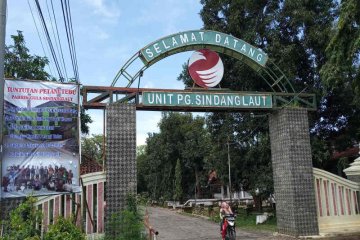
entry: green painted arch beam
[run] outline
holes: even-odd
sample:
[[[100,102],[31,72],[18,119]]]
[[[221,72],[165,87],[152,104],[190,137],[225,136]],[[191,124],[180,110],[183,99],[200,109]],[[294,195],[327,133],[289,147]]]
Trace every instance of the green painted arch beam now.
[[[149,44],[140,50],[140,57],[146,65],[150,64],[150,65],[170,55],[181,52],[206,48],[210,48],[214,50],[231,56],[235,58],[244,60],[245,59],[263,67],[264,67],[268,59],[267,54],[261,50],[242,40],[227,34],[214,31],[204,30],[194,30],[190,31],[182,32],[168,36],[167,36]]]
[[[243,62],[259,74],[274,92],[295,92],[295,91],[291,83],[283,73],[273,62],[269,61],[268,55],[260,49],[242,40],[228,34],[209,30],[191,30],[170,35],[157,40],[144,47],[125,63],[115,77],[111,85],[114,86],[120,77],[124,77],[127,81],[126,87],[130,87],[137,78],[149,67],[162,59],[177,53],[207,48],[234,58]],[[139,58],[140,59],[144,65],[133,75],[128,72],[128,67]]]

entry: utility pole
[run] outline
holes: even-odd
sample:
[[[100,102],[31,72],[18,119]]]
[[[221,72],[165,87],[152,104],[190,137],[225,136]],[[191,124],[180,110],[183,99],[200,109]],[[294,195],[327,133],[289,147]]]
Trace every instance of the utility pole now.
[[[5,0],[0,0],[0,52],[0,104],[0,163],[2,163],[3,153],[3,145],[2,138],[3,134],[3,130],[4,102],[4,86],[5,82],[4,77],[4,66],[5,46],[6,24],[6,5],[7,1]],[[1,173],[0,171],[0,175],[1,177]],[[0,196],[1,198],[1,194],[0,192]],[[0,168],[1,170],[1,165]]]

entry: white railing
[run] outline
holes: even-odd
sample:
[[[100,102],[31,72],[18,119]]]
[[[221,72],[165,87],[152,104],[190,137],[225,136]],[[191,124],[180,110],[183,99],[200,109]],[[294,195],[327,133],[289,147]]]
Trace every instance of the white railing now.
[[[313,172],[314,178],[317,212],[320,233],[344,231],[349,231],[360,226],[360,184],[335,175],[326,171],[315,168],[313,168]]]
[[[86,195],[82,192],[74,194],[60,195],[55,195],[39,197],[36,204],[39,209],[40,207],[43,213],[42,231],[46,231],[48,227],[58,216],[62,215],[65,217],[69,217],[73,214],[76,218],[76,225],[81,226],[82,223],[86,234],[100,234],[104,232],[104,218],[105,210],[104,212],[105,204],[104,197],[105,191],[104,184],[106,181],[106,177],[105,172],[95,172],[83,175],[82,176],[82,181],[86,190]],[[83,205],[84,201],[82,201],[86,198],[87,206]],[[94,221],[96,221],[96,230],[94,225]],[[96,202],[92,202],[94,198],[96,198]],[[94,190],[96,186],[96,192]],[[85,216],[81,215],[85,214]]]

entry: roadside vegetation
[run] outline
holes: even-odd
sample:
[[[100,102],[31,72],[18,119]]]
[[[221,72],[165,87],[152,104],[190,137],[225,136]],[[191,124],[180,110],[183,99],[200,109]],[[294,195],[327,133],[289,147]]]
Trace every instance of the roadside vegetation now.
[[[33,197],[29,197],[15,209],[11,211],[9,220],[2,220],[3,234],[0,238],[2,240],[38,240],[42,239],[47,240],[85,240],[85,235],[81,231],[73,222],[73,218],[65,219],[61,217],[56,219],[54,224],[49,226],[49,230],[45,232],[41,232],[41,226],[43,215],[41,211],[37,209],[35,205],[37,199]]]
[[[67,218],[60,216],[54,220],[54,224],[48,226],[47,231],[42,231],[41,225],[43,219],[43,215],[41,211],[37,209],[36,204],[37,199],[34,197],[29,197],[10,213],[10,219],[1,221],[2,227],[2,236],[0,236],[0,240],[85,240],[86,236],[80,228],[75,225],[73,217]],[[106,236],[96,238],[98,239],[109,240],[145,240],[146,236],[143,223],[143,217],[137,203],[135,196],[129,195],[127,198],[127,202],[126,209],[118,213],[112,215],[108,226],[106,226],[108,231]]]
[[[143,215],[138,205],[136,195],[128,195],[127,198],[126,209],[118,213],[113,214],[110,219],[109,224],[106,228],[106,234],[103,239],[106,240],[147,240],[146,236],[143,221]]]

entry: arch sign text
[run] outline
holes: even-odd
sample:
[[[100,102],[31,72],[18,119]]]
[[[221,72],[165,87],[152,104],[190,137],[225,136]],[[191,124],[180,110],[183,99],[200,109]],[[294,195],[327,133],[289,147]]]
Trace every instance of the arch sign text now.
[[[252,60],[256,63],[264,67],[268,59],[267,54],[260,49],[257,48],[242,40],[227,34],[214,31],[206,30],[193,30],[170,35],[158,40],[146,46],[140,50],[141,58],[145,64],[151,64],[163,55],[167,55],[176,53],[183,49],[184,47],[197,45],[201,48],[206,48],[206,45],[218,46],[224,49],[228,49],[246,57]]]

